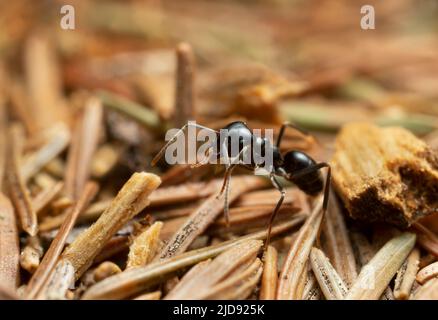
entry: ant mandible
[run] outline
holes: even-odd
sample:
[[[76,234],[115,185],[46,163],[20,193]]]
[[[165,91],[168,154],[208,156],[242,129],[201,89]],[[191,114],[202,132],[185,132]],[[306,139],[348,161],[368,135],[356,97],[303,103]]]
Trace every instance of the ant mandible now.
[[[242,164],[241,157],[246,152],[251,151],[254,146],[263,153],[272,152],[272,156],[273,162],[268,171],[272,185],[280,192],[280,197],[274,210],[269,218],[269,222],[266,246],[270,243],[270,236],[273,222],[283,202],[285,195],[284,187],[277,180],[276,176],[282,177],[289,181],[293,182],[297,187],[308,195],[315,196],[324,190],[324,194],[322,210],[324,215],[327,209],[330,187],[331,171],[330,164],[323,162],[318,163],[303,151],[291,150],[281,155],[280,148],[281,142],[286,128],[292,128],[306,136],[311,136],[307,132],[292,123],[286,122],[282,124],[275,146],[268,139],[255,136],[245,123],[241,121],[231,122],[220,131],[225,130],[227,136],[221,141],[223,148],[219,145],[217,154],[211,154],[212,147],[210,148],[207,157],[216,157],[216,159],[225,158],[225,164],[226,168],[222,187],[217,197],[220,197],[225,191],[224,202],[224,212],[227,223],[228,221],[228,201],[229,185],[232,171],[237,165],[254,171],[259,168],[264,163],[257,163],[254,157],[250,158],[250,163]],[[219,137],[220,132],[204,126],[195,123],[189,122],[180,129],[157,154],[152,161],[152,165],[155,165],[162,156],[169,145],[175,141],[189,126],[213,132]],[[236,154],[232,154],[230,147],[232,139],[238,139],[239,143],[238,149]],[[319,169],[327,167],[327,172],[325,185]]]

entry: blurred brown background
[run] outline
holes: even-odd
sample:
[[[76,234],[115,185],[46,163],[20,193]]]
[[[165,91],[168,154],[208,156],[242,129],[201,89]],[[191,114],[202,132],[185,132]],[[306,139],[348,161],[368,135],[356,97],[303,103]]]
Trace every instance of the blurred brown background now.
[[[182,40],[191,44],[196,55],[197,70],[196,83],[198,98],[196,105],[199,120],[208,123],[210,119],[225,118],[237,114],[248,117],[279,119],[275,116],[266,116],[272,104],[285,117],[317,131],[337,130],[343,123],[354,120],[372,119],[380,124],[400,124],[420,134],[428,133],[436,129],[438,73],[438,3],[432,0],[340,1],[288,1],[284,0],[246,1],[105,1],[24,1],[0,2],[0,55],[11,74],[19,79],[32,77],[32,74],[52,74],[48,79],[35,81],[50,87],[50,94],[69,94],[77,90],[103,88],[123,95],[157,110],[162,119],[169,119],[172,114],[174,90],[174,46]],[[260,81],[259,71],[254,71],[254,64],[269,69],[269,82],[273,74],[287,80],[292,87],[276,87],[261,98],[262,114],[255,109],[246,110],[249,101],[240,104],[218,99],[230,84],[244,81]],[[60,7],[69,3],[75,7],[76,30],[63,30],[60,26]],[[360,10],[363,5],[372,5],[375,9],[376,30],[361,30],[360,23],[362,16]],[[210,70],[226,69],[218,75]],[[44,57],[51,57],[45,66]]]

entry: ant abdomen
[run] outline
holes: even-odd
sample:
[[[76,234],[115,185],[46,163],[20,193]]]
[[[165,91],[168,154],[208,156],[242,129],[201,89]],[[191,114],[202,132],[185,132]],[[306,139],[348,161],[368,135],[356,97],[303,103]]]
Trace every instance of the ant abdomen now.
[[[287,173],[293,176],[294,173],[307,168],[316,164],[316,161],[309,156],[302,152],[298,151],[290,151],[285,154],[283,158],[283,167]],[[290,179],[298,188],[304,192],[309,195],[316,195],[322,191],[324,187],[324,184],[322,176],[319,171],[312,171],[305,175]]]

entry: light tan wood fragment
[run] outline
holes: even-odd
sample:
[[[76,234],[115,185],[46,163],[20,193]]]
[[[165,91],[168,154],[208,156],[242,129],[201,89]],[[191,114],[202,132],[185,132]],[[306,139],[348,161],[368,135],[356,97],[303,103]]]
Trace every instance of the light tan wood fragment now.
[[[397,127],[380,128],[366,123],[352,123],[343,127],[336,140],[336,151],[331,162],[333,175],[333,182],[349,213],[355,219],[374,221],[383,221],[403,227],[407,227],[421,217],[436,212],[438,207],[438,199],[435,194],[438,187],[438,156],[436,152],[427,146],[425,142],[417,138],[407,130]]]
[[[160,243],[160,233],[163,223],[161,222],[155,222],[152,226],[147,229],[135,238],[130,246],[130,250],[128,256],[127,264],[127,268],[143,266],[150,262],[154,257],[158,250]]]
[[[143,172],[139,172],[133,174],[129,180],[124,185],[118,193],[111,204],[94,224],[76,238],[74,242],[68,247],[62,255],[63,259],[69,260],[75,269],[76,278],[79,278],[91,264],[93,260],[111,237],[128,221],[146,207],[149,203],[149,196],[159,185],[161,181],[159,177],[153,174]]]

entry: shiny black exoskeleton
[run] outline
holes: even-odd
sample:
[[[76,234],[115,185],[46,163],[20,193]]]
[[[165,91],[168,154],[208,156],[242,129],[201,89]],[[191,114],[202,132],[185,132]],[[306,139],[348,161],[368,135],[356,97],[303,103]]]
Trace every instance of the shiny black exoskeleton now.
[[[270,217],[267,244],[269,244],[271,228],[274,219],[282,204],[286,192],[275,177],[280,176],[292,182],[301,190],[309,195],[314,196],[324,190],[323,209],[324,213],[327,208],[331,174],[329,165],[323,162],[318,163],[304,152],[293,150],[281,155],[280,146],[286,128],[289,127],[298,131],[305,136],[309,134],[291,123],[284,123],[281,128],[275,146],[268,139],[255,136],[245,123],[241,121],[235,121],[224,127],[226,134],[220,138],[220,132],[197,124],[192,124],[199,129],[205,129],[213,131],[217,134],[217,153],[208,155],[220,159],[226,158],[225,164],[226,169],[222,188],[218,196],[220,196],[225,190],[225,199],[224,212],[228,222],[228,192],[230,179],[232,171],[236,166],[242,166],[251,170],[255,170],[260,167],[263,167],[264,163],[258,163],[257,157],[252,156],[258,152],[264,157],[266,152],[272,152],[273,162],[268,171],[272,184],[281,194],[280,198],[273,212]],[[167,146],[177,138],[178,134],[182,133],[191,123],[188,123],[167,143],[154,159],[152,164],[155,164],[162,155]],[[241,157],[248,150],[252,161],[244,164],[240,161]],[[324,167],[328,168],[325,184],[325,189],[323,178],[319,170]],[[237,138],[239,142],[237,150],[231,150],[231,141]]]

